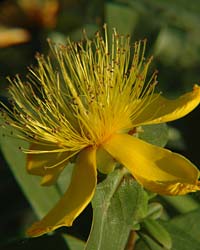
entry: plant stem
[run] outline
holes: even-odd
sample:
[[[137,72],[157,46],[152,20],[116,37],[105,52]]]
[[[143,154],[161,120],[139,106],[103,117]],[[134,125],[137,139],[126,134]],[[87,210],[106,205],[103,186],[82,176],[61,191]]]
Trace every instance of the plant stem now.
[[[128,240],[126,246],[125,245],[125,250],[134,250],[134,248],[136,240],[136,232],[133,230],[131,230],[129,234]]]

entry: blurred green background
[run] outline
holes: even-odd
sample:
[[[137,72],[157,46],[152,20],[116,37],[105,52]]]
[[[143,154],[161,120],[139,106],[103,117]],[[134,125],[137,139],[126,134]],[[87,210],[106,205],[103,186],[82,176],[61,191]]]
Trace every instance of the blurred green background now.
[[[183,0],[117,0],[113,1],[91,0],[15,0],[2,0],[0,4],[0,101],[6,102],[8,95],[7,91],[8,83],[5,77],[19,74],[24,78],[27,72],[27,66],[36,64],[34,56],[38,52],[48,54],[47,37],[58,43],[64,43],[69,35],[73,41],[81,39],[81,33],[84,28],[89,37],[93,37],[94,33],[106,22],[110,31],[115,26],[120,34],[130,34],[133,41],[147,38],[147,55],[154,55],[152,70],[158,69],[159,90],[165,95],[172,98],[192,89],[194,83],[199,83],[200,75],[200,0],[187,1]],[[0,196],[1,202],[0,209],[0,249],[23,249],[23,242],[15,243],[15,237],[23,234],[25,226],[34,220],[34,215],[27,201],[10,171],[2,155],[0,155]],[[198,166],[200,162],[199,148],[200,136],[199,130],[200,126],[200,111],[197,109],[188,116],[181,120],[170,123],[168,147],[186,156]],[[89,206],[82,216],[78,219],[73,227],[68,230],[71,234],[75,234],[86,240],[90,227],[92,210]],[[34,240],[40,242],[42,250],[45,238]],[[11,242],[7,248],[1,246],[7,242]],[[56,244],[62,244],[58,238]],[[50,245],[46,249],[52,249]]]

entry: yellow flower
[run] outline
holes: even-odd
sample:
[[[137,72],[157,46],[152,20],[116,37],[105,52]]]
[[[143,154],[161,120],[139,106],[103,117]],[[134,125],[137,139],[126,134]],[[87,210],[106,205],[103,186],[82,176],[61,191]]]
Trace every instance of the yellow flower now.
[[[76,159],[70,186],[55,207],[40,221],[35,223],[28,231],[29,236],[38,236],[62,226],[71,226],[74,220],[83,210],[91,200],[94,194],[97,181],[97,168],[104,173],[108,173],[113,170],[117,161],[126,167],[137,181],[147,189],[160,194],[177,195],[199,190],[199,171],[191,162],[182,156],[165,149],[149,144],[139,139],[135,136],[139,126],[166,122],[181,118],[190,112],[200,103],[200,88],[196,84],[192,91],[183,95],[175,100],[169,100],[154,91],[157,82],[155,73],[147,80],[147,73],[151,59],[145,59],[145,41],[140,41],[131,46],[129,37],[120,36],[114,29],[112,36],[111,48],[109,49],[106,28],[104,39],[98,32],[94,40],[90,40],[85,36],[84,40],[78,43],[74,43],[69,40],[65,46],[57,46],[50,43],[52,54],[47,60],[42,56],[37,56],[38,68],[30,70],[26,84],[22,82],[19,77],[11,82],[10,92],[14,103],[12,110],[7,108],[7,119],[9,123],[23,133],[23,137],[31,143],[27,159],[27,168],[28,172],[42,177],[42,185],[50,185],[54,183],[63,169],[71,159]]]

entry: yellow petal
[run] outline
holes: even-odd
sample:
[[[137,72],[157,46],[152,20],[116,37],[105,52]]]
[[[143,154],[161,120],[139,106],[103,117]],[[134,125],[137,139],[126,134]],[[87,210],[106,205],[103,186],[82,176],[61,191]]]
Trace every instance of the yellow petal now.
[[[40,221],[35,223],[27,232],[28,235],[35,237],[52,231],[60,227],[65,226],[71,226],[75,218],[81,213],[91,200],[94,194],[97,179],[96,174],[96,150],[92,148],[86,148],[80,153],[75,166],[72,177],[71,183],[69,187],[66,192],[54,208]]]
[[[43,177],[41,183],[42,186],[52,185],[57,179],[63,169],[67,164],[69,160],[64,160],[69,157],[69,153],[67,152],[59,152],[55,153],[49,153],[33,154],[29,154],[27,155],[27,159],[26,166],[27,170],[30,174],[42,176]],[[47,146],[36,144],[31,144],[30,148],[31,150],[46,151],[50,151],[57,148],[58,147],[52,146]]]
[[[43,177],[40,183],[42,186],[46,186],[53,185],[57,180],[64,167],[67,165],[63,164],[60,164],[62,165],[59,165],[51,169],[47,169],[46,172],[46,173]]]
[[[0,28],[0,48],[2,48],[15,45],[18,44],[24,43],[30,40],[31,36],[29,32],[27,30],[20,28]]]
[[[178,99],[174,100],[170,100],[156,94],[153,97],[154,101],[147,106],[133,121],[133,124],[136,126],[144,124],[154,124],[172,121],[180,118],[186,115],[192,111],[200,102],[200,87],[196,84],[193,89],[193,91],[187,93],[179,97]]]
[[[125,134],[116,134],[109,139],[103,146],[114,158],[128,168],[132,174],[143,186],[151,191],[161,194],[173,195],[182,194],[198,190],[200,189],[198,182],[199,172],[197,168],[188,160],[182,156],[165,149],[149,144],[135,137]]]
[[[111,157],[113,156],[109,155],[107,151],[106,151],[101,147],[99,147],[97,151],[97,167],[100,172],[104,174],[108,174],[113,171],[114,167],[115,169],[116,161]]]

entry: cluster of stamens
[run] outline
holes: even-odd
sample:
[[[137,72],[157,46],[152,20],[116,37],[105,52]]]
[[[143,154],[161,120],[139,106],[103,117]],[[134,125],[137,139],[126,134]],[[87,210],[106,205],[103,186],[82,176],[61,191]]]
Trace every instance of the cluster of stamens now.
[[[11,104],[11,109],[4,105],[4,120],[10,124],[21,132],[20,136],[30,142],[45,145],[57,145],[58,148],[51,152],[61,152],[66,151],[70,152],[74,155],[84,148],[90,146],[95,146],[97,147],[113,134],[122,131],[133,131],[135,127],[134,120],[147,105],[151,102],[156,82],[156,73],[154,73],[147,83],[145,83],[148,69],[151,59],[145,60],[144,56],[146,41],[137,42],[132,46],[130,43],[130,36],[125,37],[118,34],[115,30],[113,31],[111,43],[108,42],[107,32],[105,27],[105,37],[103,38],[98,31],[94,40],[89,40],[85,34],[84,41],[73,43],[69,39],[66,46],[58,46],[50,42],[51,54],[46,60],[42,55],[37,55],[38,68],[29,68],[29,74],[25,84],[18,75],[14,80],[10,80],[11,85],[9,90],[14,103]],[[133,56],[131,52],[133,46]]]

